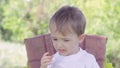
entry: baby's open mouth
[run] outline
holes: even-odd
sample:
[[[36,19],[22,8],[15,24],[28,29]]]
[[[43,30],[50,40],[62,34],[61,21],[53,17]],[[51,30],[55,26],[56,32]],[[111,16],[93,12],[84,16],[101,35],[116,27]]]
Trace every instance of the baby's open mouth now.
[[[59,53],[63,53],[67,50],[63,49],[58,49],[58,50]]]

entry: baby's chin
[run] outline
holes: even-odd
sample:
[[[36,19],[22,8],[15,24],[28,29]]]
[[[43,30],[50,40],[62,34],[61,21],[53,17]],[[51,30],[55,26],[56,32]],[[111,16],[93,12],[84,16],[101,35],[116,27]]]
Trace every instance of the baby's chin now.
[[[68,51],[69,50],[62,49],[57,49],[56,51],[60,54],[58,55],[65,56],[69,56],[73,54]]]
[[[70,56],[71,54],[66,53],[62,53],[58,52],[60,54],[58,55],[65,56]]]

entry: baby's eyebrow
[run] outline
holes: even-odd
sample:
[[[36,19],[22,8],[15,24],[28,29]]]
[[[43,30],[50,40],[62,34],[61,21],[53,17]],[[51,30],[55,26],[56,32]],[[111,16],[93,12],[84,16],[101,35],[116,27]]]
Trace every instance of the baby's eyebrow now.
[[[55,38],[57,37],[51,36],[51,38]]]
[[[52,36],[50,37],[53,39],[58,39],[58,37]]]
[[[56,37],[54,35],[50,35],[50,37]]]

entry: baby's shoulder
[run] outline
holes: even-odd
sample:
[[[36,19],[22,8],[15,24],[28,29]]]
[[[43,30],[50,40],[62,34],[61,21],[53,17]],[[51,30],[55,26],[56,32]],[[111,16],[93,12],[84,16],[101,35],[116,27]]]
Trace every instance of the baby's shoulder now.
[[[81,59],[83,59],[85,61],[91,61],[95,60],[95,56],[93,54],[89,53],[88,52],[84,50],[83,52],[83,56],[82,54]]]

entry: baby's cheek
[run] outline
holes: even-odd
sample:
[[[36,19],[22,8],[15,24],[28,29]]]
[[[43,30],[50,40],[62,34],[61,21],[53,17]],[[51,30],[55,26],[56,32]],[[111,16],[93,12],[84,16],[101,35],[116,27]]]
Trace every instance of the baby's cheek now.
[[[53,46],[55,49],[56,51],[57,47],[57,46],[53,44]]]

